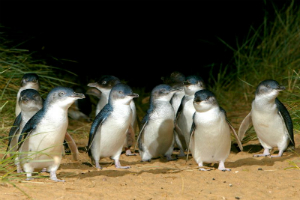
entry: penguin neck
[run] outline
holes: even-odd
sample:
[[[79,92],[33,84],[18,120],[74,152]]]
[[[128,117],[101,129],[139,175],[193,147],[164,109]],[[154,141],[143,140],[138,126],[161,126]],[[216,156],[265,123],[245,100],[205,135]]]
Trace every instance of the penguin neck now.
[[[35,108],[31,108],[33,109],[29,109],[25,111],[23,109],[21,113],[22,117],[22,120],[27,121],[35,114],[41,109]]]
[[[256,108],[260,110],[271,110],[276,108],[276,106],[275,101],[276,97],[269,98],[263,95],[260,95],[256,96],[252,104],[254,107],[255,108]]]

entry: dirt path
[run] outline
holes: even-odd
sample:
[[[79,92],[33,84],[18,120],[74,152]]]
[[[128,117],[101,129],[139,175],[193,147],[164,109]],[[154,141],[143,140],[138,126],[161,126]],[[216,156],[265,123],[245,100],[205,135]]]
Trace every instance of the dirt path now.
[[[126,156],[122,154],[120,160],[121,164],[131,166],[131,169],[116,169],[109,158],[105,158],[101,159],[100,164],[104,167],[103,170],[98,170],[90,165],[90,160],[87,155],[83,150],[87,142],[87,136],[78,133],[85,129],[89,129],[88,125],[71,132],[76,142],[80,152],[78,161],[73,161],[71,155],[67,155],[63,158],[62,163],[57,173],[58,178],[66,180],[64,183],[50,181],[48,173],[44,173],[38,174],[46,177],[35,179],[31,181],[25,181],[25,175],[20,175],[20,179],[13,182],[29,196],[24,195],[20,190],[7,183],[0,183],[0,199],[36,199],[40,200],[65,199],[110,199],[138,200],[163,199],[207,199],[211,200],[218,199],[278,199],[283,200],[300,199],[300,169],[285,169],[293,166],[291,162],[295,163],[300,167],[300,150],[299,145],[297,145],[296,152],[285,152],[282,158],[255,158],[251,156],[258,151],[263,152],[257,140],[244,144],[245,152],[237,152],[233,144],[232,151],[225,163],[226,168],[231,168],[231,172],[224,172],[216,170],[217,164],[207,166],[214,170],[205,172],[198,170],[196,163],[190,155],[188,162],[183,158],[173,161],[167,162],[166,159],[156,159],[149,162],[140,162],[140,156]],[[300,143],[300,135],[296,133],[295,138],[296,145]],[[179,152],[174,152],[175,156]]]

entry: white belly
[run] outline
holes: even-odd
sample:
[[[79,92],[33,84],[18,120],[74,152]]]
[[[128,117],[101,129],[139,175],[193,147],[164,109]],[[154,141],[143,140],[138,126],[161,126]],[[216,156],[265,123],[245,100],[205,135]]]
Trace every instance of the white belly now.
[[[226,121],[224,115],[219,116],[215,116],[212,120],[209,116],[205,115],[201,117],[196,113],[196,129],[193,137],[191,140],[191,152],[193,156],[197,163],[202,162],[211,162],[224,161],[228,156],[230,152],[231,144],[230,130],[229,126]]]
[[[287,147],[288,141],[289,140],[287,130],[284,122],[280,115],[275,112],[270,113],[268,112],[258,112],[252,109],[251,114],[253,125],[258,138],[261,140],[263,146],[267,148],[277,147],[281,149]]]

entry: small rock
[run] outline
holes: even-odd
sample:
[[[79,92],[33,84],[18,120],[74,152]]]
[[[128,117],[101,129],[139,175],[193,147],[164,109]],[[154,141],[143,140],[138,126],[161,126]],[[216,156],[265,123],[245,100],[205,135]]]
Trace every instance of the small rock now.
[[[232,187],[232,184],[229,184],[230,187]]]
[[[235,197],[235,199],[240,199],[240,197]]]
[[[226,181],[222,182],[225,183],[226,183]]]
[[[212,180],[215,180],[215,178],[212,178]]]
[[[259,171],[264,170],[262,168],[258,168],[258,170],[261,170]]]

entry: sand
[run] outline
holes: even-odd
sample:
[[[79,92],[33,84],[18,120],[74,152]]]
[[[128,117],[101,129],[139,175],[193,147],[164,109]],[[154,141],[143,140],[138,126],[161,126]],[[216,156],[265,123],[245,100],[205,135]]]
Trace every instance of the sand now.
[[[154,159],[150,162],[140,162],[140,156],[127,156],[123,153],[120,158],[121,164],[132,166],[128,169],[116,169],[111,158],[104,158],[100,160],[100,165],[104,168],[100,171],[90,164],[90,160],[84,149],[87,144],[88,138],[88,133],[91,123],[80,122],[77,128],[74,128],[75,121],[71,122],[69,128],[70,133],[75,140],[79,150],[79,157],[78,161],[74,161],[71,155],[65,155],[56,176],[66,182],[55,182],[49,179],[49,174],[45,172],[39,173],[38,176],[43,176],[27,182],[25,175],[21,174],[17,180],[12,181],[17,187],[5,182],[0,182],[0,199],[39,199],[43,200],[62,199],[97,199],[110,200],[114,199],[133,200],[176,199],[184,199],[188,200],[197,199],[221,200],[228,199],[278,199],[283,200],[300,199],[300,170],[296,167],[300,165],[300,149],[298,144],[300,144],[300,134],[295,134],[296,149],[294,153],[286,151],[281,158],[259,157],[253,157],[253,154],[263,151],[257,139],[243,144],[244,148],[244,152],[240,152],[233,143],[231,152],[225,163],[226,167],[232,170],[224,172],[217,169],[218,164],[204,164],[212,171],[199,171],[197,165],[192,156],[189,156],[187,163],[185,157],[178,158],[178,160],[168,161],[164,158]],[[179,152],[175,150],[173,156],[175,157]],[[297,164],[295,168],[293,164]]]

